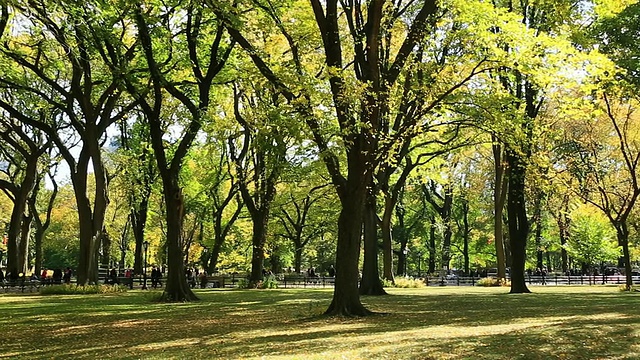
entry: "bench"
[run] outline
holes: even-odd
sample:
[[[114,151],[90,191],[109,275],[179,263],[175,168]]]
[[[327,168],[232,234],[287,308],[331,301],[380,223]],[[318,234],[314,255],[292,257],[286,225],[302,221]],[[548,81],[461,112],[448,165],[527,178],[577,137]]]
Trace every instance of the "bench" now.
[[[34,279],[19,278],[14,280],[8,279],[4,279],[0,284],[1,287],[7,292],[12,289],[20,289],[23,293],[27,287],[30,293],[34,289],[39,290],[41,284],[40,280]]]
[[[206,283],[204,284],[204,288],[224,288],[225,286],[225,277],[221,276],[207,276],[206,279]],[[200,278],[198,278],[197,281],[197,286],[203,288],[202,283]]]

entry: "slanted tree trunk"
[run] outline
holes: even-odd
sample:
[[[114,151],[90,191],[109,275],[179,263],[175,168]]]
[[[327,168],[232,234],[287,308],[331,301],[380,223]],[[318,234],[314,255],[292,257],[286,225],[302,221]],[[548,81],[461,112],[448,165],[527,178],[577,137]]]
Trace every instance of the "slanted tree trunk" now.
[[[535,225],[535,229],[534,236],[536,248],[536,268],[542,270],[544,269],[544,253],[542,245],[542,195],[537,193],[538,197],[535,201],[534,208],[533,224]]]

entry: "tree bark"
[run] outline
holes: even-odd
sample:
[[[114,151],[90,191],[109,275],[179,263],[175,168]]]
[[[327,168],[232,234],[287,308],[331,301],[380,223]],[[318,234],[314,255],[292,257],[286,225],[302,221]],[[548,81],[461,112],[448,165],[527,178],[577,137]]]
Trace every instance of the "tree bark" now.
[[[430,228],[428,244],[429,257],[428,266],[428,273],[431,274],[435,273],[436,269],[436,221],[434,216],[430,216]]]
[[[341,199],[342,207],[338,221],[338,239],[336,258],[336,272],[333,299],[325,314],[330,315],[363,316],[371,314],[362,304],[360,300],[358,283],[359,279],[358,263],[362,230],[364,203],[366,196],[364,181],[358,186],[357,182],[351,180],[348,187],[345,191],[344,198]]]
[[[469,221],[469,203],[467,199],[463,197],[462,201],[463,223],[463,246],[464,268],[464,272],[466,276],[469,276],[470,272],[469,242],[470,234],[471,231]]]
[[[131,210],[131,225],[135,241],[134,258],[134,274],[142,274],[143,270],[143,244],[145,240],[145,228],[147,223],[150,189],[146,192],[147,196],[144,196],[139,202],[137,207]]]
[[[526,212],[525,191],[526,160],[521,158],[519,154],[512,150],[507,149],[506,156],[509,171],[507,176],[509,181],[507,202],[508,220],[512,259],[511,274],[511,293],[529,293],[525,280],[526,244],[529,228]]]
[[[382,285],[378,270],[378,243],[377,228],[378,218],[376,208],[376,197],[374,193],[369,193],[366,205],[364,210],[363,223],[364,247],[364,262],[363,266],[362,279],[360,283],[359,293],[362,295],[385,295],[387,294]]]
[[[394,283],[393,264],[393,251],[392,224],[391,219],[396,202],[392,196],[385,194],[384,209],[381,225],[383,256],[383,278]]]
[[[497,142],[497,138],[492,137],[494,143],[492,147],[493,151],[495,175],[494,186],[494,241],[496,256],[497,279],[506,279],[506,265],[504,239],[503,224],[503,212],[506,199],[507,187],[508,183],[505,175],[505,165],[502,158],[503,154],[502,146]]]
[[[261,209],[255,213],[251,214],[253,226],[252,241],[252,257],[251,264],[250,283],[255,285],[263,279],[263,274],[265,254],[265,249],[267,231],[269,214],[269,207]]]
[[[198,300],[197,296],[193,293],[186,281],[184,264],[183,259],[183,248],[181,242],[182,225],[184,214],[184,202],[182,192],[178,184],[178,174],[173,173],[169,173],[164,168],[160,172],[163,179],[163,193],[166,205],[165,212],[167,234],[168,258],[168,272],[166,286],[163,293],[163,298],[168,301],[178,302],[185,301],[193,301]]]

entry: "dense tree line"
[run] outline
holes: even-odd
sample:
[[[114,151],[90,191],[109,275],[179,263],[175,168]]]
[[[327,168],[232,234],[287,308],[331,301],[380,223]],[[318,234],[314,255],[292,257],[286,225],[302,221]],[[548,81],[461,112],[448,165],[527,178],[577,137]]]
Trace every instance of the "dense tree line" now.
[[[566,0],[522,1],[245,0],[232,2],[197,0],[71,3],[55,0],[3,1],[0,16],[0,166],[0,188],[6,196],[0,202],[6,235],[1,249],[9,272],[39,271],[40,267],[74,266],[79,283],[97,283],[99,266],[131,266],[138,275],[144,270],[144,244],[150,243],[150,263],[168,266],[167,301],[197,300],[184,279],[185,267],[197,266],[209,272],[246,272],[252,284],[260,283],[264,272],[336,267],[336,286],[329,314],[368,315],[359,295],[383,295],[382,278],[393,282],[396,275],[451,272],[466,274],[495,267],[501,280],[510,272],[511,293],[526,292],[525,269],[591,271],[610,262],[624,268],[629,289],[637,250],[638,218],[638,122],[637,3]]]

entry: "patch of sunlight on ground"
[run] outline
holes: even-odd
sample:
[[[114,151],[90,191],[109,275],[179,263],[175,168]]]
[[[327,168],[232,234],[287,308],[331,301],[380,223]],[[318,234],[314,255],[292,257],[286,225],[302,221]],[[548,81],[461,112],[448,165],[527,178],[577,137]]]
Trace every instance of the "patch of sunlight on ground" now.
[[[181,339],[173,340],[151,343],[147,343],[142,345],[132,346],[130,350],[136,351],[155,350],[159,350],[177,347],[182,347],[194,345],[201,343],[202,339],[200,338],[185,338]]]
[[[236,339],[246,339],[250,341],[254,339],[283,336],[302,335],[306,335],[311,338],[312,338],[311,334],[318,333],[334,333],[348,331],[363,330],[372,326],[373,325],[359,324],[343,324],[338,323],[324,326],[317,326],[312,329],[306,327],[286,329],[281,331],[268,331],[260,330],[232,332],[226,335],[227,338]],[[313,342],[318,340],[309,340]],[[210,342],[208,343],[213,343],[216,341]]]

